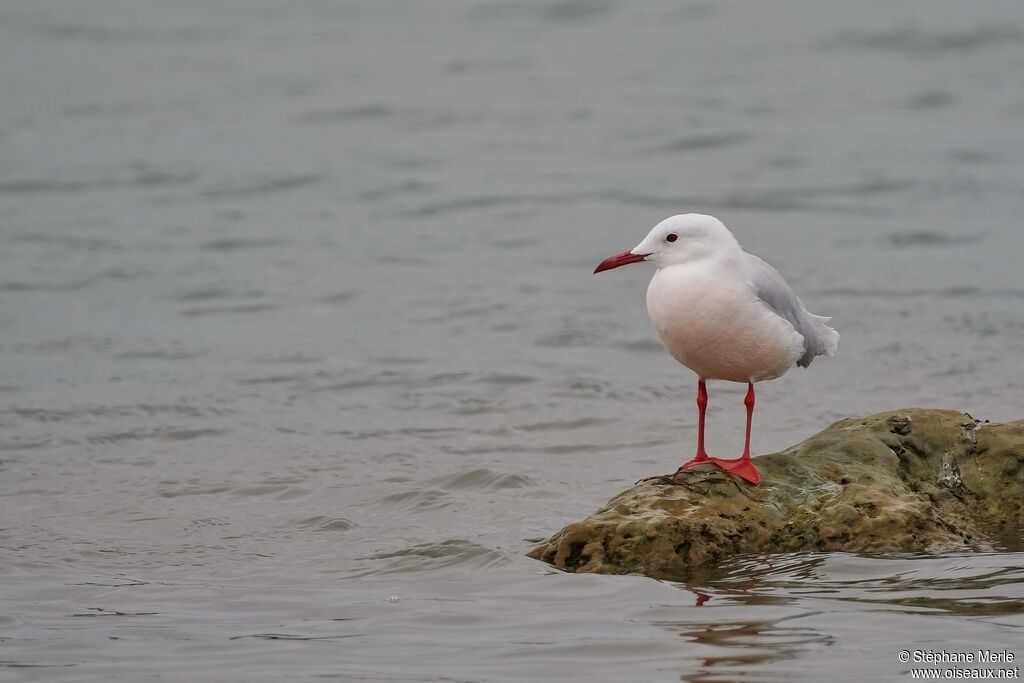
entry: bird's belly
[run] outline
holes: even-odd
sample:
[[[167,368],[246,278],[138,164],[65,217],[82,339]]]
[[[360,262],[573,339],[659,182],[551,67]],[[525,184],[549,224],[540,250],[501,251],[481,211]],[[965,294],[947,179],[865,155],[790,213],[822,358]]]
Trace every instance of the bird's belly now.
[[[739,287],[730,287],[719,282],[696,282],[659,283],[653,282],[648,291],[648,310],[653,325],[662,343],[674,358],[703,378],[747,382],[779,377],[791,367],[799,356],[802,340],[789,323],[774,314]]]

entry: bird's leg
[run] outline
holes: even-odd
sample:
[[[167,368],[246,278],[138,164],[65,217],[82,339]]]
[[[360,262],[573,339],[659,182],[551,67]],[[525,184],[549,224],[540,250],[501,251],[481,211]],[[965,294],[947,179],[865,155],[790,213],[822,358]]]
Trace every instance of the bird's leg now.
[[[730,460],[713,457],[709,457],[706,453],[704,445],[704,435],[705,415],[708,399],[705,381],[702,377],[698,384],[697,404],[699,409],[698,424],[698,436],[697,453],[693,459],[683,464],[675,474],[658,477],[651,477],[642,481],[656,479],[668,483],[675,483],[675,476],[684,470],[697,465],[706,463],[715,465],[725,471],[733,474],[752,484],[758,484],[761,480],[760,474],[752,463],[750,452],[750,441],[753,411],[755,403],[755,394],[752,382],[748,382],[748,391],[744,400],[747,413],[744,447],[743,454],[737,459]]]
[[[699,411],[698,416],[698,442],[695,460],[699,461],[703,461],[707,460],[707,455],[705,449],[705,420],[708,397],[705,380],[701,377],[698,382],[698,388],[697,403]]]
[[[747,411],[744,452],[739,459],[731,460],[725,460],[717,458],[709,458],[713,463],[724,470],[732,473],[753,484],[758,484],[761,479],[760,475],[753,464],[750,455],[750,440],[752,421],[752,416],[755,403],[755,396],[753,384],[748,381],[748,390],[744,402]]]
[[[697,402],[698,410],[698,432],[697,449],[695,457],[681,466],[680,470],[688,468],[695,465],[709,461],[705,448],[705,417],[708,401],[708,397],[705,380],[700,378],[698,384]]]
[[[740,459],[750,460],[750,442],[753,410],[755,405],[755,396],[754,387],[752,382],[748,382],[748,390],[744,402],[747,414],[746,418],[745,439],[744,451]]]

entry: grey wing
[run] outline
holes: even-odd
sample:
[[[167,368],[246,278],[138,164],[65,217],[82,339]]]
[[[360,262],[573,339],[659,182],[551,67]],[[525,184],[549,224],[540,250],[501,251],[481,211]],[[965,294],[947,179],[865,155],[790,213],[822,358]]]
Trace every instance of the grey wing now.
[[[837,348],[839,337],[838,332],[827,325],[831,318],[816,315],[809,312],[779,272],[759,257],[745,253],[747,269],[751,284],[758,298],[775,313],[789,322],[804,339],[804,352],[797,362],[800,367],[807,367],[815,357],[820,355],[833,356]]]

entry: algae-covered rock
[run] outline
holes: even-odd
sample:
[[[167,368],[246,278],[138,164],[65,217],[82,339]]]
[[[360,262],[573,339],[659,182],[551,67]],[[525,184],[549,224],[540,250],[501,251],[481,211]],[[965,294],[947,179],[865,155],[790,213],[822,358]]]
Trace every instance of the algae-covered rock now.
[[[1024,421],[1000,424],[981,422],[964,413],[946,410],[908,409],[838,422],[798,445],[781,452],[755,458],[764,481],[755,487],[706,464],[667,478],[645,480],[618,495],[586,519],[569,525],[528,554],[570,572],[641,573],[653,576],[669,576],[740,553],[764,553],[806,550],[887,552],[989,547],[991,538],[1024,528]]]

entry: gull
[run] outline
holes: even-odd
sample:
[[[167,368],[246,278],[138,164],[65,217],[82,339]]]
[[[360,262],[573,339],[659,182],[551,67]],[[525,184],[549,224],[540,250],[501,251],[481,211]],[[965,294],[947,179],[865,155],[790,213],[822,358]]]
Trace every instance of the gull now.
[[[762,480],[750,457],[751,424],[755,400],[754,383],[779,377],[795,366],[808,367],[816,356],[834,356],[840,334],[826,324],[832,319],[810,313],[779,272],[757,256],[745,252],[725,225],[713,216],[692,213],[672,216],[657,224],[633,250],[611,256],[596,267],[595,274],[632,263],[648,261],[657,267],[646,294],[647,313],[660,341],[672,357],[698,375],[698,430],[696,456],[682,465],[677,472],[708,462],[755,485]],[[744,452],[737,460],[709,457],[705,451],[704,430],[708,397],[706,383],[710,379],[747,383]]]

